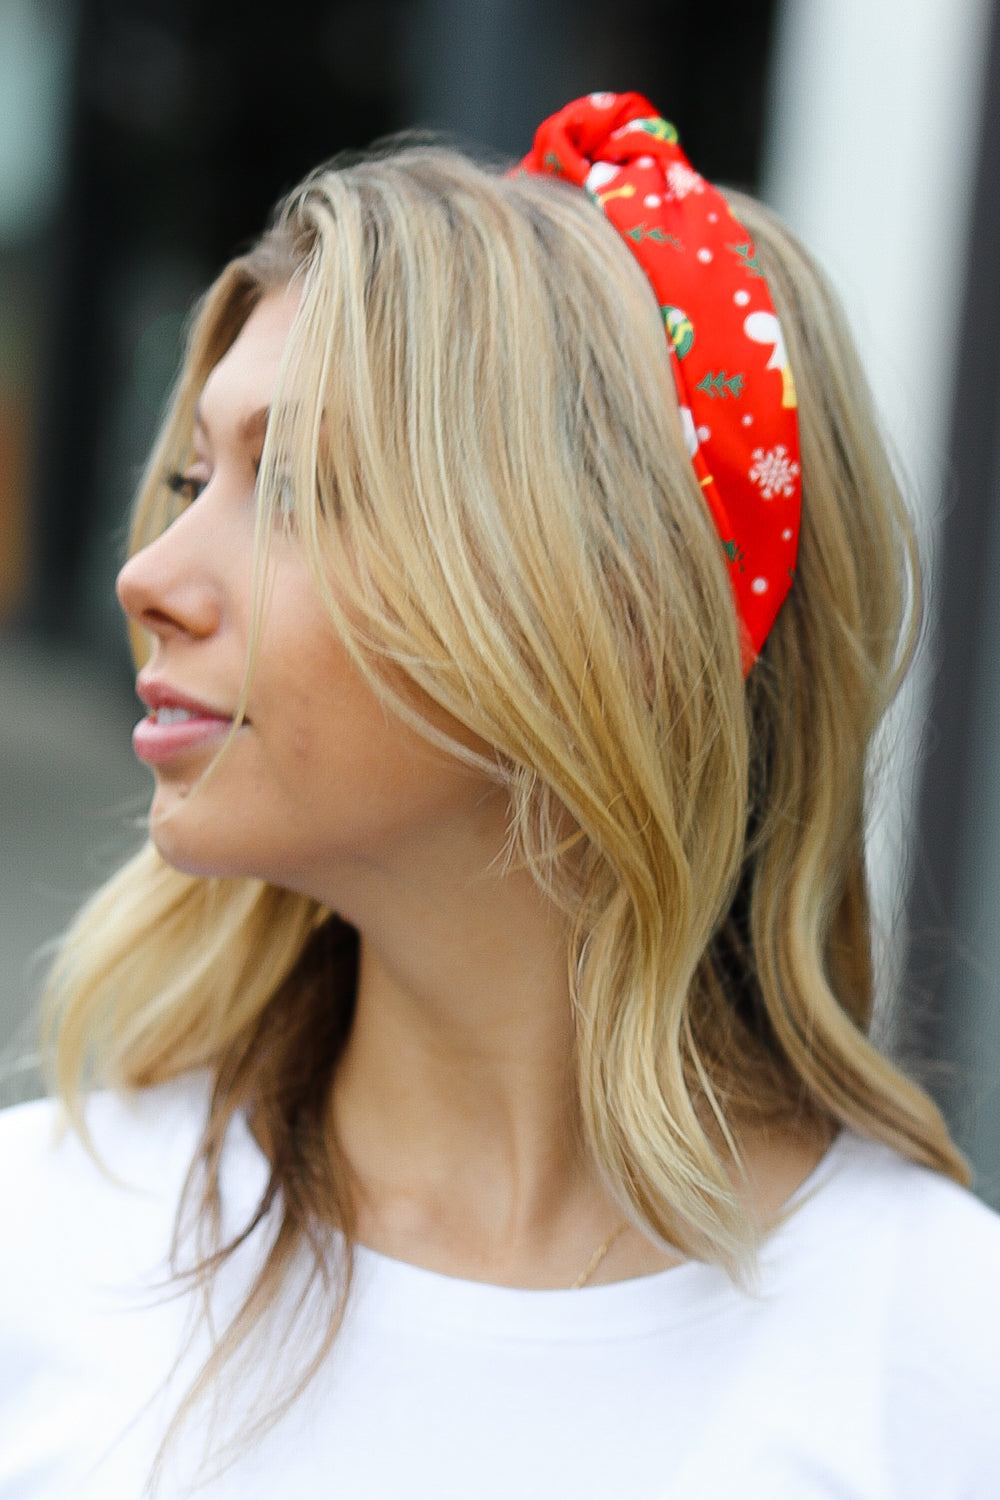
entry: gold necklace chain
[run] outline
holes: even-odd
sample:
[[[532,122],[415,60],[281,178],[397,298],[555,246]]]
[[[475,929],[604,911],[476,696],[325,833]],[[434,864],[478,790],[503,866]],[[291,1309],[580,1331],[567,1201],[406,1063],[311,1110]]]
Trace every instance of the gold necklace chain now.
[[[628,1220],[623,1220],[595,1251],[585,1269],[581,1274],[572,1284],[571,1289],[576,1290],[586,1286],[595,1272],[618,1239],[628,1227]]]

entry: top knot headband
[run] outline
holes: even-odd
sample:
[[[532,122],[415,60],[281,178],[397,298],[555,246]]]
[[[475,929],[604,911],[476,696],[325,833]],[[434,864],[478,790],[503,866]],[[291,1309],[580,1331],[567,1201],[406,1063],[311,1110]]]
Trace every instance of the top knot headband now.
[[[726,554],[741,627],[744,671],[751,667],[790,588],[796,559],[801,501],[799,447],[795,389],[780,328],[751,236],[733,215],[721,193],[693,170],[678,143],[677,131],[640,94],[597,93],[573,102],[541,123],[521,168],[530,173],[555,175],[586,188],[634,253],[651,283],[663,314],[686,444]]]

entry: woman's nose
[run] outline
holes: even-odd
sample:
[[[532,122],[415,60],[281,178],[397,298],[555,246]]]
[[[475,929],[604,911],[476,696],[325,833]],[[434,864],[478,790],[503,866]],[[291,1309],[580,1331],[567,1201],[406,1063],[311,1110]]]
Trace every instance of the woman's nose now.
[[[116,591],[122,609],[130,619],[155,635],[163,637],[173,634],[209,636],[217,628],[222,616],[222,597],[218,579],[213,576],[210,563],[211,551],[194,545],[195,539],[184,535],[187,513],[157,538],[132,556],[121,569],[117,578]]]

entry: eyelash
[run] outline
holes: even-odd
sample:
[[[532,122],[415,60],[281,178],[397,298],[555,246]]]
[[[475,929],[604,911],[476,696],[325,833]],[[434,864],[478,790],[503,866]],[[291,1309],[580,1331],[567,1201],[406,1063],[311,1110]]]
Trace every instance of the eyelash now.
[[[207,481],[196,478],[181,470],[166,473],[164,480],[166,487],[188,505],[193,504],[200,496],[206,487]],[[283,479],[280,484],[276,515],[283,519],[290,519],[295,509],[294,496],[289,479]],[[256,459],[253,466],[255,477],[259,476],[260,460]]]
[[[165,477],[165,483],[168,489],[189,504],[194,503],[199,497],[205,487],[205,481],[197,479],[179,470],[168,473]]]

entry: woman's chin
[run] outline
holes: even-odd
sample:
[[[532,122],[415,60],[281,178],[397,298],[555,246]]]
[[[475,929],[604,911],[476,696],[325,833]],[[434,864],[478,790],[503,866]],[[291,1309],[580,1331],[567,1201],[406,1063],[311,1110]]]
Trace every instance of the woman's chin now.
[[[164,861],[179,872],[200,877],[219,877],[243,872],[232,867],[233,862],[219,845],[218,835],[205,825],[205,820],[195,813],[201,813],[186,802],[190,787],[179,788],[175,785],[168,789],[158,786],[150,808],[148,827],[150,840]]]

